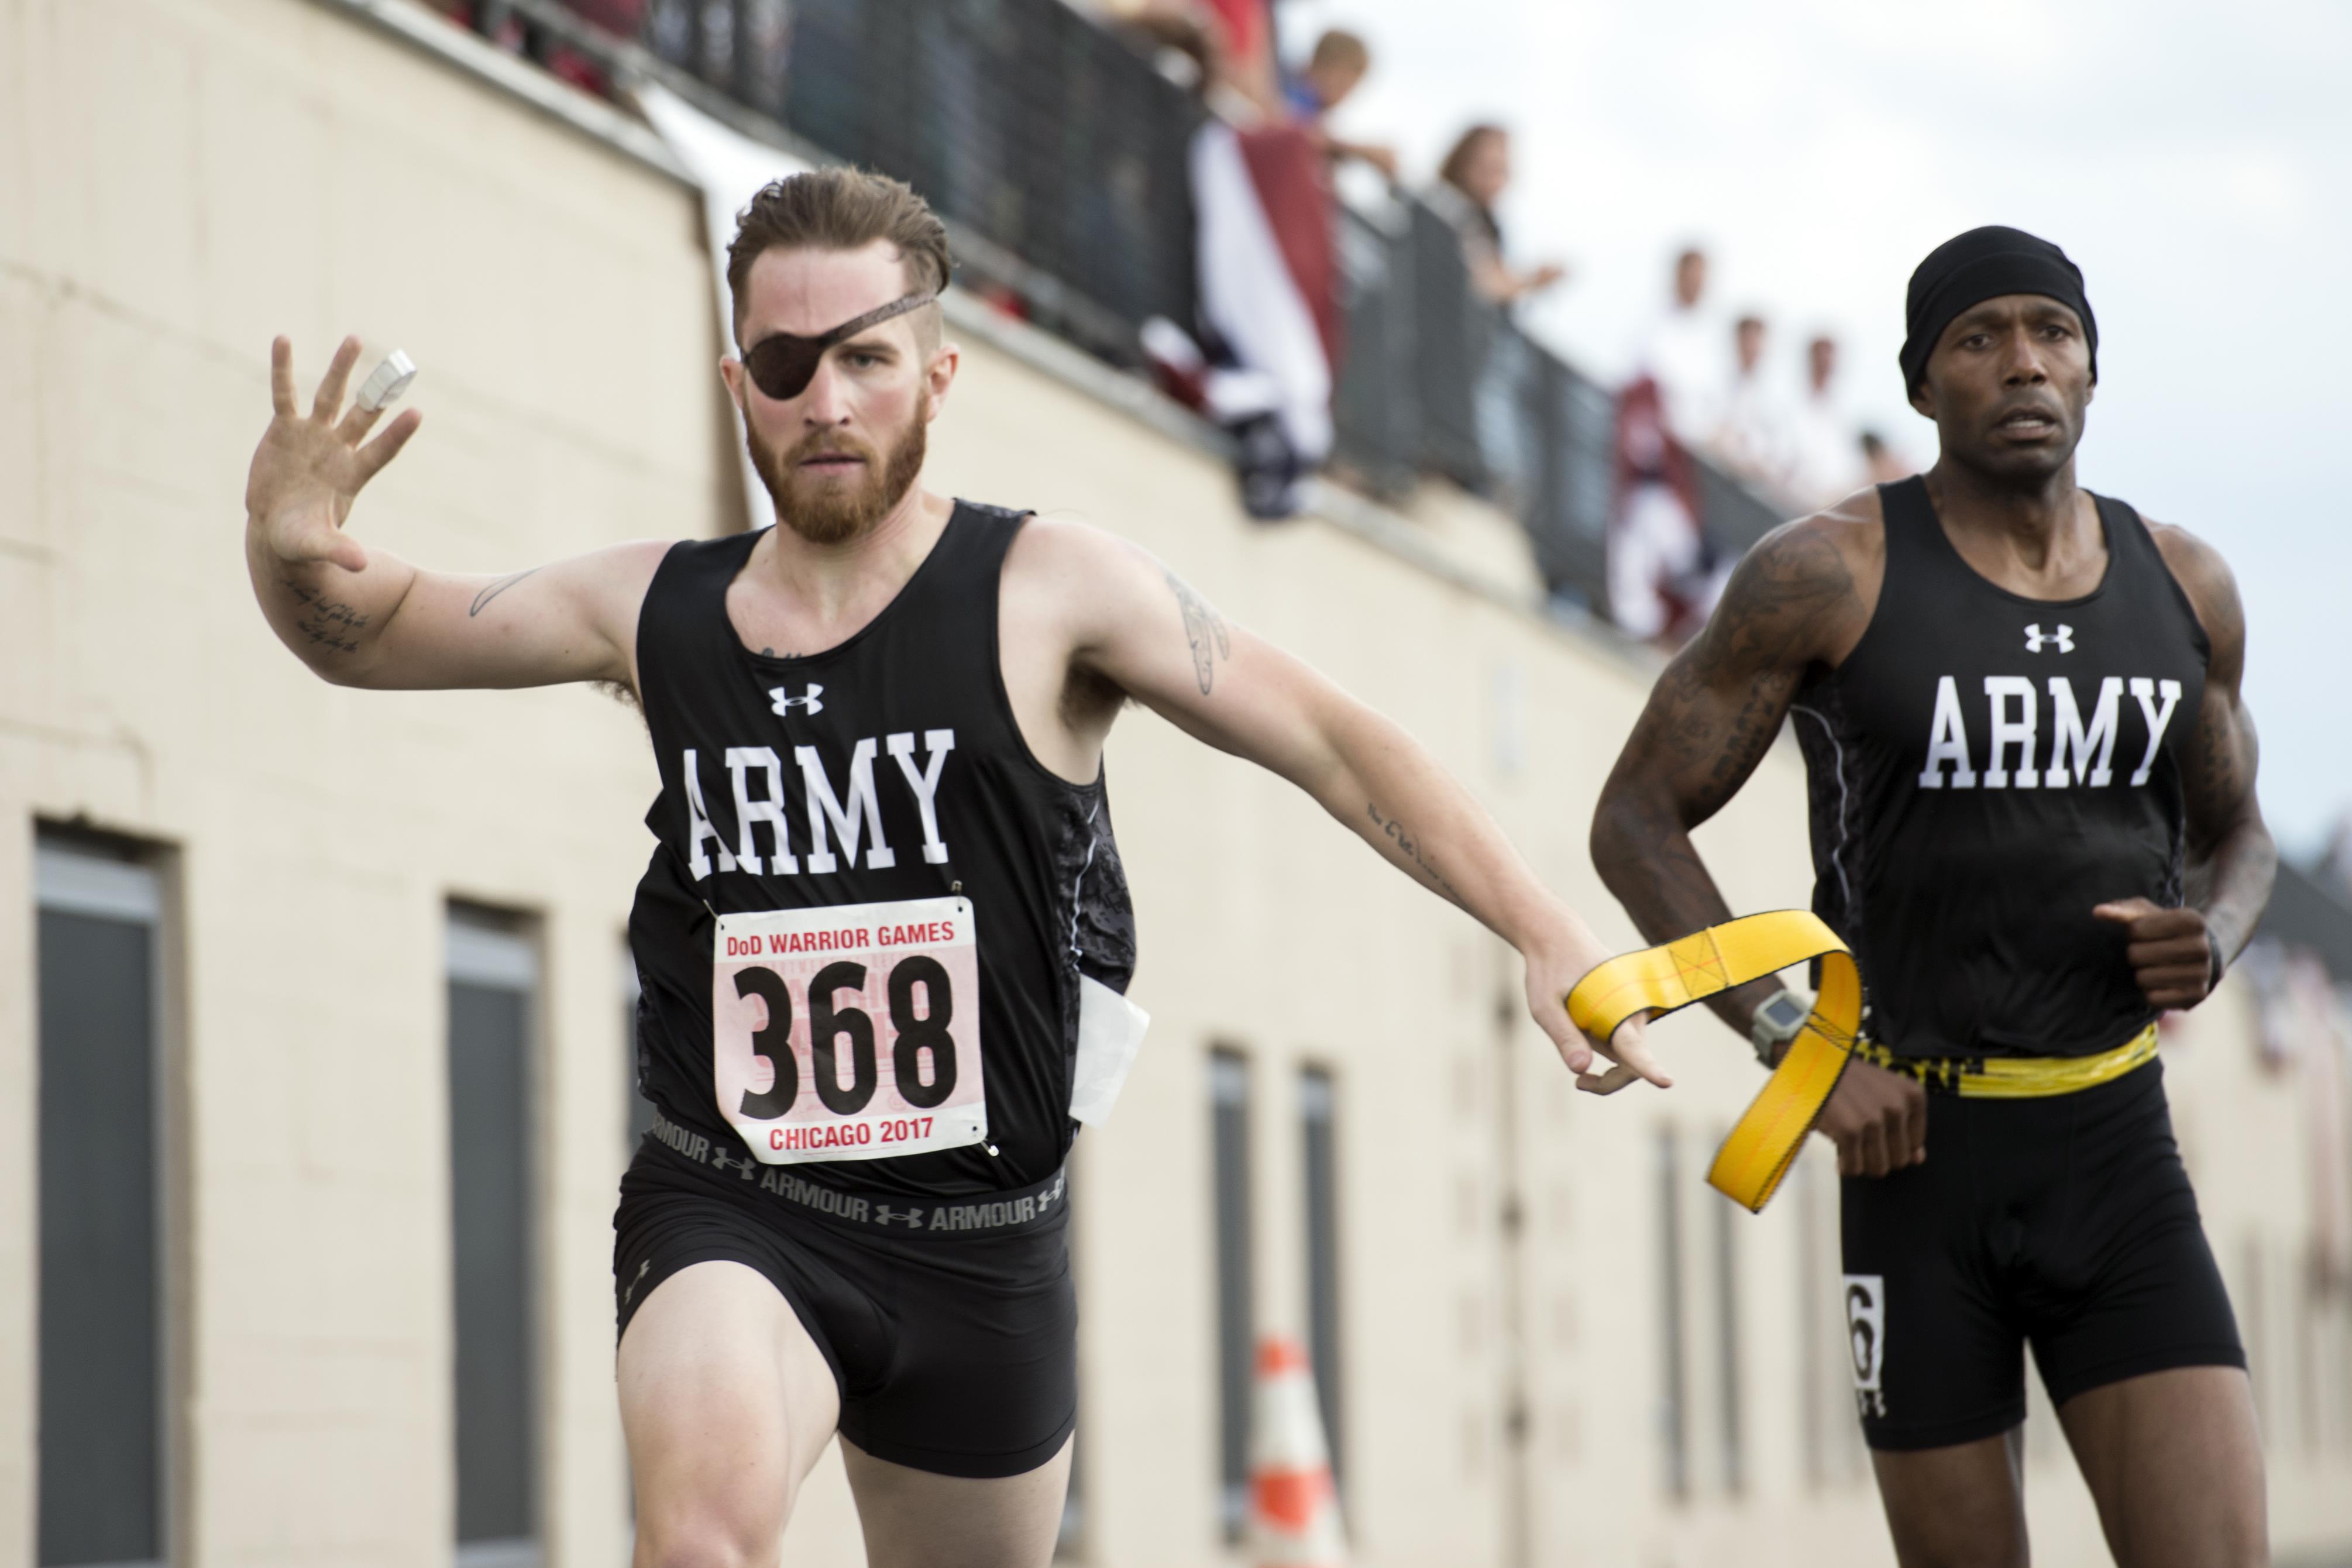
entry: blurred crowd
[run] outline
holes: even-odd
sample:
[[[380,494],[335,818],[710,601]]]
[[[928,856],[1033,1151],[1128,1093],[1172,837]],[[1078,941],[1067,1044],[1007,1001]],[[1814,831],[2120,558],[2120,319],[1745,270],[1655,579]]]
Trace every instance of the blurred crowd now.
[[[1329,119],[1374,68],[1367,42],[1346,29],[1327,30],[1297,62],[1281,58],[1267,0],[1097,0],[1095,8],[1182,56],[1215,121],[1204,136],[1234,148],[1232,179],[1196,167],[1195,194],[1202,216],[1203,310],[1195,334],[1157,322],[1151,343],[1177,385],[1243,437],[1244,491],[1259,516],[1285,516],[1295,503],[1295,481],[1328,454],[1328,402],[1340,342],[1330,306],[1331,170],[1349,160],[1368,165],[1394,185],[1402,174],[1393,148],[1337,135]],[[1629,381],[1620,389],[1606,600],[1612,618],[1632,636],[1674,645],[1705,622],[1730,566],[1708,538],[1695,456],[1706,458],[1790,516],[1827,505],[1862,487],[1911,471],[1877,433],[1862,428],[1841,398],[1838,342],[1823,333],[1807,339],[1793,374],[1775,361],[1771,321],[1757,310],[1726,319],[1708,298],[1709,257],[1693,247],[1675,258],[1667,298],[1643,334]],[[1507,244],[1498,211],[1512,178],[1512,141],[1507,126],[1479,122],[1461,133],[1420,196],[1458,233],[1468,282],[1477,298],[1504,311],[1567,278],[1558,263],[1519,261]],[[1506,474],[1525,369],[1488,343],[1480,395],[1480,434]],[[1307,336],[1284,328],[1265,297],[1297,291],[1318,326],[1317,354],[1287,353]],[[1276,243],[1242,257],[1231,230],[1265,227]]]
[[[1675,644],[1705,622],[1730,567],[1707,547],[1697,484],[1687,458],[1701,453],[1794,516],[1823,508],[1865,486],[1906,478],[1913,470],[1877,432],[1861,426],[1840,396],[1838,342],[1823,332],[1808,337],[1794,374],[1771,360],[1772,324],[1754,310],[1727,318],[1709,309],[1707,252],[1693,246],[1675,258],[1667,298],[1640,342],[1632,375],[1620,398],[1618,500],[1610,552],[1610,604],[1618,625],[1638,637]]]
[[[1286,58],[1270,0],[1058,0],[1125,38],[1202,106],[1187,153],[1194,248],[1193,306],[1139,322],[1140,346],[1162,385],[1230,433],[1245,509],[1265,521],[1292,516],[1334,453],[1334,401],[1347,349],[1349,289],[1342,259],[1341,171],[1428,216],[1442,253],[1448,227],[1459,244],[1459,273],[1433,292],[1425,253],[1412,261],[1419,340],[1458,335],[1467,384],[1411,387],[1423,403],[1449,400],[1475,452],[1431,466],[1538,524],[1538,497],[1569,430],[1531,415],[1549,356],[1511,323],[1519,305],[1568,279],[1562,265],[1518,254],[1500,216],[1513,177],[1513,135],[1499,122],[1466,126],[1424,184],[1410,184],[1394,146],[1340,132],[1333,119],[1376,68],[1362,36],[1336,26]],[[1881,437],[1859,427],[1840,396],[1838,343],[1820,333],[1780,350],[1765,312],[1719,313],[1708,290],[1708,255],[1685,248],[1616,397],[1612,450],[1576,458],[1612,463],[1604,566],[1546,574],[1555,596],[1605,611],[1629,635],[1672,647],[1703,624],[1738,552],[1769,524],[1909,470]],[[643,39],[667,58],[687,58],[708,79],[759,83],[753,100],[780,104],[795,28],[793,0],[561,0],[569,12],[616,38]],[[425,0],[430,6],[591,92],[611,91],[596,52],[544,22],[550,0]],[[1754,496],[1726,512],[1724,474]],[[1000,284],[987,292],[1017,311],[1023,304]],[[1602,525],[1590,510],[1577,526],[1591,535]],[[1451,315],[1429,306],[1450,296]]]

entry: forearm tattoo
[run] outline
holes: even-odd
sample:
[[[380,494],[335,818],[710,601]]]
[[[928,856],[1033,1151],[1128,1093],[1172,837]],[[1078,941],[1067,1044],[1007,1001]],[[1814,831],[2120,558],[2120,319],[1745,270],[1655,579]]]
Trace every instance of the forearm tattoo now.
[[[1229,634],[1224,623],[1213,607],[1171,572],[1162,571],[1180,605],[1200,691],[1204,697],[1212,692],[1216,658],[1231,658]]]
[[[535,567],[504,576],[485,586],[471,602],[467,612],[469,618],[478,616],[489,604],[507,590],[529,576],[533,574],[541,568]]]
[[[1402,856],[1436,888],[1459,905],[1463,901],[1460,894],[1424,851],[1421,840],[1412,835],[1396,819],[1384,814],[1376,803],[1368,803],[1368,813],[1370,819],[1395,846]]]
[[[356,653],[361,647],[354,635],[368,626],[372,617],[359,613],[352,604],[330,597],[314,587],[287,578],[279,584],[305,608],[296,622],[295,630],[311,645],[333,652]]]

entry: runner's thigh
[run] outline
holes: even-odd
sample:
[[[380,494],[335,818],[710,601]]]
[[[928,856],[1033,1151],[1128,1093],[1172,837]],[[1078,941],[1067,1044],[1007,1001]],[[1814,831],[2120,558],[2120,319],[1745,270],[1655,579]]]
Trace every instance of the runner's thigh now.
[[[1873,1451],[1872,1459],[1900,1568],[2026,1568],[2029,1557],[2021,1476],[2021,1431],[2011,1432],[1944,1447]]]
[[[835,1431],[839,1399],[832,1370],[775,1285],[744,1264],[713,1260],[692,1265],[665,1279],[635,1310],[621,1341],[618,1360],[619,1394],[636,1499],[637,1568],[741,1564],[745,1568],[772,1568],[797,1490]]]
[[[1043,1466],[1012,1477],[983,1479],[944,1476],[887,1461],[864,1452],[845,1437],[841,1446],[866,1545],[868,1568],[1045,1568],[1053,1556],[1066,1497],[1072,1452],[1069,1440]]]
[[[2158,1372],[2096,1387],[2064,1402],[2057,1413],[2096,1504],[2115,1558],[2121,1568],[2251,1568],[2268,1562],[2264,1471],[2254,1407],[2247,1374],[2233,1366],[2192,1366]]]

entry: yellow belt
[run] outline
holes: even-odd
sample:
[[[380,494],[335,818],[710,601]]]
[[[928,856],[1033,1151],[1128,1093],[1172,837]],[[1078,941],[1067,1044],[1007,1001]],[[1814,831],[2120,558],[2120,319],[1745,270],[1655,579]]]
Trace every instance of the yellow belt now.
[[[1922,1058],[1896,1057],[1875,1041],[1857,1041],[1855,1053],[1875,1065],[1911,1076],[1925,1085],[1969,1098],[2008,1099],[2042,1098],[2074,1093],[2108,1082],[2147,1063],[2158,1055],[2158,1029],[2153,1021],[2125,1044],[2105,1052],[2081,1058]]]
[[[1708,1175],[1709,1184],[1758,1213],[1770,1198],[1856,1048],[1863,994],[1858,971],[1847,946],[1811,911],[1780,910],[1740,918],[1663,945],[1613,957],[1581,977],[1566,1000],[1571,1020],[1591,1037],[1604,1039],[1634,1014],[1664,1015],[1811,959],[1822,960],[1822,984],[1811,1012],[1760,1091],[1724,1141]]]

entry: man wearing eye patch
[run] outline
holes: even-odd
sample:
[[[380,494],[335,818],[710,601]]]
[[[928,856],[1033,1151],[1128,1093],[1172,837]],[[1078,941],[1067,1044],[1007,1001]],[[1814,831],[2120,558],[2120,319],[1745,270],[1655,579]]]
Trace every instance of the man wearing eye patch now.
[[[1487,924],[1524,955],[1530,1012],[1580,1073],[1598,1049],[1660,1084],[1633,1025],[1608,1043],[1579,1037],[1560,999],[1603,952],[1577,915],[1545,889],[1469,796],[1404,731],[1238,626],[1139,549],[1097,529],[933,494],[920,485],[926,433],[957,379],[958,350],[940,337],[947,237],[923,202],[897,182],[837,169],[778,181],[744,211],[728,265],[738,353],[719,365],[780,524],[722,539],[635,543],[496,579],[422,572],[341,531],[356,492],[415,432],[413,410],[367,441],[375,414],[341,409],[357,343],[338,351],[308,416],[297,411],[287,342],[274,347],[275,418],[253,460],[247,547],[254,589],[274,629],[316,672],[341,684],[393,689],[619,682],[643,707],[662,778],[630,931],[640,975],[639,1082],[660,1114],[624,1180],[614,1230],[619,1389],[636,1495],[637,1563],[775,1563],[798,1487],[837,1434],[877,1567],[1044,1564],[1057,1534],[1075,1421],[1075,1303],[1066,1260],[1064,1163],[1079,1123],[1103,1120],[1139,1039],[1142,1016],[1123,999],[1137,945],[1101,763],[1109,726],[1129,700],[1295,783],[1406,875]]]

